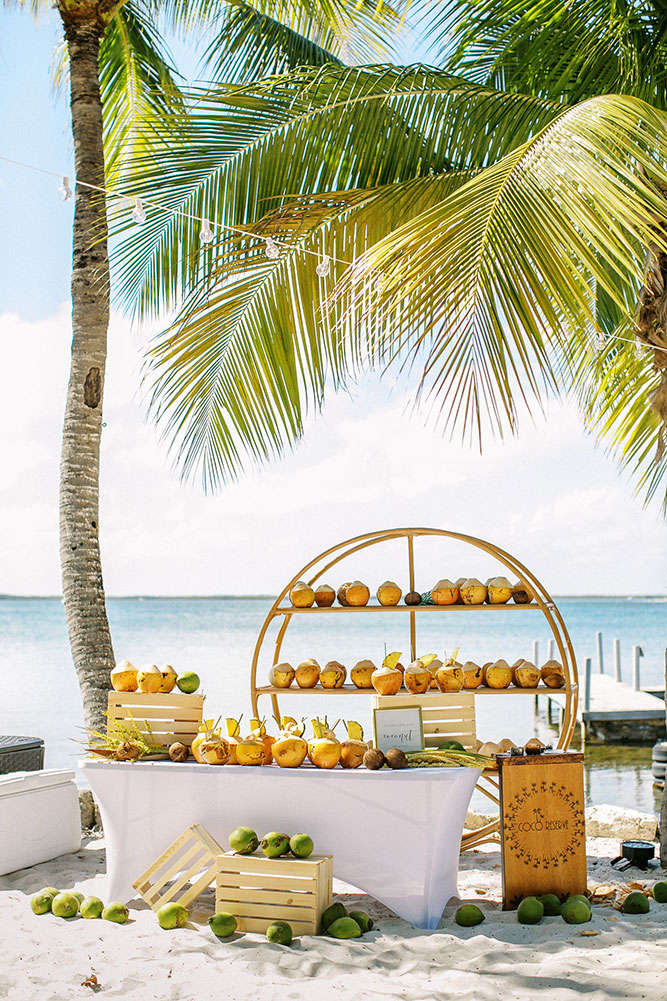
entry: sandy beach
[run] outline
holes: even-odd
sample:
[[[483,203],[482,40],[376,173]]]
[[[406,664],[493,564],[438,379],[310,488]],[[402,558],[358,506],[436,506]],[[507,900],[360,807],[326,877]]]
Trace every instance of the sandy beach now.
[[[212,936],[206,921],[213,910],[213,894],[209,890],[190,908],[190,925],[175,931],[161,931],[151,910],[138,898],[130,904],[130,920],[124,927],[105,921],[35,916],[30,909],[30,895],[47,884],[105,897],[105,840],[88,837],[80,851],[0,878],[0,898],[4,930],[4,960],[0,968],[0,997],[13,1001],[58,1001],[99,996],[134,1001],[300,1001],[304,999],[358,1001],[375,998],[417,1001],[454,997],[472,1001],[525,1001],[544,991],[552,1001],[562,1001],[584,994],[593,1001],[630,998],[663,1001],[667,960],[667,905],[652,901],[649,915],[625,916],[617,907],[619,895],[635,881],[649,887],[664,875],[660,869],[619,874],[608,864],[618,850],[618,840],[591,838],[587,846],[589,891],[601,887],[601,902],[593,905],[593,920],[584,926],[568,925],[560,917],[546,918],[536,927],[518,924],[515,912],[502,912],[500,852],[493,846],[461,855],[459,899],[478,902],[486,914],[485,923],[472,929],[459,928],[452,919],[457,902],[451,901],[436,931],[416,930],[372,899],[335,880],[335,898],[369,911],[376,926],[360,940],[339,941],[323,936],[299,938],[289,947],[270,944],[259,934],[245,934],[222,942]],[[403,864],[397,846],[397,865]]]

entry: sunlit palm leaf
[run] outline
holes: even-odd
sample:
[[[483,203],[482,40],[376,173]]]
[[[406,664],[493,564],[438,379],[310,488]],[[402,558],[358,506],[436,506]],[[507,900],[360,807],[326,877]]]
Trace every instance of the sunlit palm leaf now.
[[[118,10],[100,44],[100,79],[105,121],[105,168],[107,184],[112,185],[119,181],[119,172],[129,148],[138,149],[151,123],[170,121],[177,110],[183,108],[183,99],[177,83],[177,74],[172,65],[170,55],[159,33],[139,4],[127,3]]]
[[[619,329],[617,337],[612,336],[590,367],[588,383],[579,388],[590,429],[605,442],[609,442],[608,451],[629,469],[636,483],[636,492],[641,492],[648,503],[654,496],[661,496],[663,511],[667,512],[667,455],[664,424],[659,411],[667,409],[667,400],[657,400],[656,396],[660,391],[660,374],[653,365],[653,352],[647,351],[638,356],[632,342],[632,328],[628,325]]]
[[[384,66],[355,69],[330,67],[298,71],[252,85],[225,88],[215,94],[200,94],[190,115],[155,142],[148,157],[140,155],[135,163],[135,191],[148,201],[165,204],[170,213],[152,212],[146,226],[129,228],[116,253],[116,286],[120,299],[146,313],[172,307],[195,286],[207,264],[199,242],[199,223],[188,216],[205,217],[223,226],[246,226],[298,196],[311,193],[324,194],[344,188],[372,187],[454,169],[481,168],[552,120],[556,108],[544,101],[473,87],[448,74],[417,67],[400,68]]]
[[[544,132],[467,183],[444,202],[420,216],[374,247],[358,262],[339,287],[349,313],[369,322],[374,309],[401,308],[393,333],[403,349],[408,341],[414,350],[428,348],[421,390],[446,428],[476,432],[480,442],[485,423],[498,432],[516,427],[515,398],[523,396],[528,404],[538,402],[544,380],[548,385],[564,358],[572,373],[577,372],[577,340],[586,351],[596,327],[596,284],[622,311],[641,282],[645,246],[667,222],[667,205],[661,193],[642,179],[638,166],[664,184],[667,180],[667,120],[664,114],[633,98],[608,97],[592,100],[559,115]],[[360,308],[353,304],[361,289],[366,299]]]
[[[173,448],[184,477],[199,471],[207,488],[237,476],[249,460],[259,464],[266,456],[279,454],[300,438],[306,412],[321,405],[327,380],[332,387],[365,364],[382,360],[383,344],[375,325],[372,339],[362,327],[346,331],[330,322],[321,308],[327,292],[360,242],[375,242],[407,218],[442,199],[467,177],[422,178],[404,185],[341,193],[318,201],[306,198],[278,216],[265,220],[264,232],[272,232],[281,245],[290,244],[277,261],[268,260],[258,240],[228,240],[224,245],[219,273],[214,272],[193,292],[173,327],[151,345],[147,377],[152,393],[152,410]],[[316,275],[317,256],[334,255],[328,280]]]
[[[430,29],[440,40],[446,66],[475,80],[508,89],[563,98],[568,104],[606,93],[632,94],[664,108],[667,104],[667,25],[663,5],[647,0],[533,0],[525,4],[514,0],[450,0],[436,5],[429,11]]]

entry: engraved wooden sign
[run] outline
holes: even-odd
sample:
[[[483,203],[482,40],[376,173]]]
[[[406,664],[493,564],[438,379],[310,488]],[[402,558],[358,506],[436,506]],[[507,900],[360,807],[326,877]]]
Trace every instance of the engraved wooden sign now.
[[[586,892],[587,880],[583,777],[583,753],[546,752],[542,755],[498,756],[500,775],[502,870],[503,884],[503,909],[513,909],[526,896],[553,893],[563,899],[570,894]]]

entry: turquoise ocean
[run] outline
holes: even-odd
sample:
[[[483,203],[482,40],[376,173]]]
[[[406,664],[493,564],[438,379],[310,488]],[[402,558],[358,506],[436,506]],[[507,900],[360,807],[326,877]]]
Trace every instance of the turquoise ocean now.
[[[137,667],[147,662],[172,664],[179,673],[191,669],[200,675],[206,698],[206,717],[250,715],[250,670],[257,637],[273,600],[268,597],[135,597],[107,599],[116,659],[130,659]],[[77,682],[70,655],[64,614],[60,598],[0,597],[0,662],[3,680],[0,692],[0,733],[43,737],[48,768],[73,767],[83,754],[83,720]],[[667,632],[667,598],[633,597],[555,598],[574,646],[581,678],[586,657],[592,657],[596,671],[596,631],[602,631],[605,673],[613,673],[612,640],[620,639],[623,680],[632,682],[632,646],[641,646],[641,686],[664,688],[664,654]],[[511,609],[476,615],[465,611],[418,615],[418,652],[451,653],[459,647],[459,659],[480,662],[501,657],[511,662],[521,656],[532,659],[534,640],[539,642],[539,663],[546,661],[550,631],[540,611]],[[335,658],[350,667],[362,657],[380,662],[385,650],[409,650],[409,615],[370,614],[294,616],[284,638],[281,659],[295,663],[311,655],[322,663]],[[651,748],[611,747],[588,747],[586,757],[586,803],[610,803],[646,811],[655,810],[659,795],[651,783]],[[555,745],[558,728],[546,719],[546,700],[520,694],[477,699],[478,734],[483,739],[498,740],[506,736],[521,743],[534,734]],[[287,695],[281,698],[281,712],[297,716],[327,714],[331,723],[340,716],[359,720],[370,734],[369,696]],[[263,685],[272,659],[276,628],[271,626],[262,650],[258,678]],[[260,699],[260,712],[271,715],[270,699]],[[486,810],[483,798],[476,806]]]

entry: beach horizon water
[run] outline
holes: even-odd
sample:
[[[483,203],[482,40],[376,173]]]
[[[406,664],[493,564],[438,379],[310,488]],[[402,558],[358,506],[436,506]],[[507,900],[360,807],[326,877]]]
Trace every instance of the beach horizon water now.
[[[242,716],[250,727],[250,670],[257,637],[275,596],[136,596],[106,599],[117,662],[126,658],[137,665],[168,662],[179,672],[192,669],[201,675],[206,717]],[[0,729],[3,733],[36,736],[46,740],[46,768],[73,768],[84,754],[85,734],[79,689],[70,654],[61,598],[0,595],[0,657],[12,680],[0,701]],[[641,646],[641,686],[664,689],[665,618],[667,598],[657,595],[555,597],[573,644],[581,676],[585,658],[591,656],[596,671],[596,632],[602,632],[605,673],[613,673],[613,639],[620,640],[623,681],[632,682],[632,646]],[[532,659],[534,642],[538,641],[540,662],[547,660],[550,630],[537,609],[525,615],[514,609],[494,612],[493,618],[452,611],[443,616],[423,615],[418,620],[418,652],[452,653],[459,648],[458,659],[481,662],[502,657],[511,663],[520,656]],[[409,650],[408,615],[319,616],[295,616],[285,635],[280,659],[295,662],[313,656],[322,663],[335,658],[349,667],[366,656],[378,664],[386,650]],[[652,786],[650,748],[605,747],[593,749],[586,769],[586,804],[605,802],[646,811],[655,810],[658,793]],[[546,720],[545,701],[521,696],[478,701],[478,733],[482,739],[497,740],[507,737],[521,743],[534,734],[551,743],[557,740],[557,727]],[[341,701],[313,691],[313,695],[281,698],[281,710],[308,716],[328,713],[332,722],[343,712]],[[371,717],[368,695],[344,696],[345,717],[359,720],[370,737]],[[260,683],[267,677],[276,629],[271,626],[258,668]],[[260,701],[260,713],[270,715],[272,704],[265,698]]]

